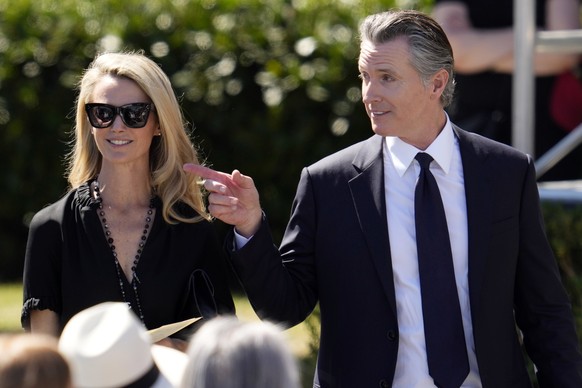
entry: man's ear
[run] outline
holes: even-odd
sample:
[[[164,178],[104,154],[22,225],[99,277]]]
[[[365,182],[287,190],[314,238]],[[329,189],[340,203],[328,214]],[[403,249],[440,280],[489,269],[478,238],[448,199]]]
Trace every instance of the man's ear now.
[[[438,72],[433,75],[430,85],[431,91],[436,98],[440,100],[440,97],[444,91],[447,84],[448,84],[449,76],[448,72],[444,69],[440,69]]]

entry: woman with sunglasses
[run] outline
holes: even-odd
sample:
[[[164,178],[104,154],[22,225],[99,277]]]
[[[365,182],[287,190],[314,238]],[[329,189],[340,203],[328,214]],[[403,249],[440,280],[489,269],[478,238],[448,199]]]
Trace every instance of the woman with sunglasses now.
[[[104,301],[124,301],[148,329],[196,317],[210,318],[218,314],[233,314],[234,307],[228,284],[227,268],[222,251],[205,207],[200,186],[193,177],[183,171],[182,166],[188,162],[199,163],[197,153],[186,131],[186,124],[169,79],[156,63],[139,53],[107,53],[97,57],[82,76],[76,107],[76,122],[71,151],[68,156],[68,170],[69,192],[57,202],[39,211],[31,222],[24,267],[24,304],[22,312],[23,327],[34,332],[46,332],[58,335],[69,319],[79,311]],[[165,345],[185,345],[186,334],[176,334],[177,341],[165,340]]]

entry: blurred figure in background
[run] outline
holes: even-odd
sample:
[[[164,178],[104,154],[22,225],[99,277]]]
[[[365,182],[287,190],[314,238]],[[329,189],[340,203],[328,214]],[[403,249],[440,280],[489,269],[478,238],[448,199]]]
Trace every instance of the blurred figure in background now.
[[[457,83],[454,101],[447,111],[452,119],[459,127],[511,145],[512,109],[512,74],[514,70],[514,59],[513,0],[435,0],[433,15],[445,31],[453,48],[455,63],[455,79]],[[560,121],[551,109],[557,77],[571,70],[577,65],[579,56],[574,54],[536,53],[534,62],[535,84],[535,155],[537,159],[564,137],[573,127]],[[535,0],[537,30],[564,30],[580,28],[580,0]],[[545,180],[582,179],[582,159],[580,149],[576,149],[540,178]],[[582,111],[580,104],[577,110]]]
[[[299,388],[299,375],[298,368],[281,329],[277,326],[266,321],[246,322],[240,321],[234,317],[219,317],[206,322],[193,337],[188,350],[189,361],[183,379],[181,388]]]
[[[47,335],[26,333],[24,334],[6,334],[0,335],[0,388],[72,388],[71,375],[69,365],[64,357],[59,353],[56,338]]]

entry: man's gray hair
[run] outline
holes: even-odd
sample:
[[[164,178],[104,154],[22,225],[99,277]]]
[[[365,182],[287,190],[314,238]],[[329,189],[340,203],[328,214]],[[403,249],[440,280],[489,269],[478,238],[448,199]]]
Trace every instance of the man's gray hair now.
[[[443,68],[449,75],[449,79],[441,96],[442,107],[447,107],[452,101],[455,86],[454,75],[454,61],[452,48],[445,33],[436,21],[422,12],[411,10],[393,10],[371,15],[365,18],[360,25],[360,42],[368,41],[376,45],[385,43],[400,37],[406,37],[409,43],[411,64],[417,71],[426,83],[431,76]]]

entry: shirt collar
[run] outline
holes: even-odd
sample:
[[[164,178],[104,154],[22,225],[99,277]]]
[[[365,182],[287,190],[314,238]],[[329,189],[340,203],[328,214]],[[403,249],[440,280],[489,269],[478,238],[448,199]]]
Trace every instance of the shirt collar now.
[[[414,158],[418,152],[425,152],[430,154],[443,171],[448,174],[451,164],[455,141],[454,134],[449,117],[446,114],[446,123],[443,129],[440,133],[427,149],[423,151],[401,140],[400,138],[391,136],[386,137],[386,143],[389,156],[398,175],[402,177],[411,164]]]

